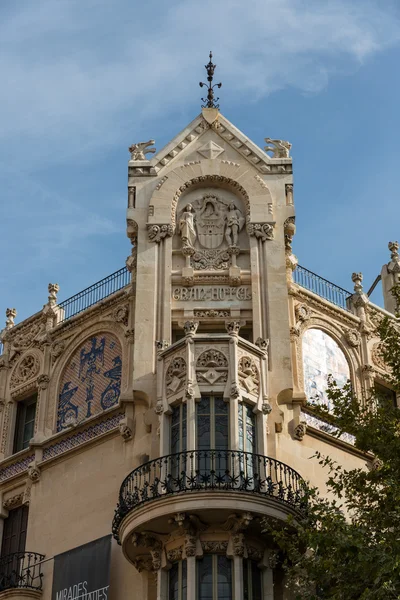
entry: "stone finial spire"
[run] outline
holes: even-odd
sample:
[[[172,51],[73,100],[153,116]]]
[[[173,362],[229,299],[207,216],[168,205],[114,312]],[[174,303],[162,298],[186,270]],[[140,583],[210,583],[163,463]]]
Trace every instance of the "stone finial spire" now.
[[[17,310],[14,308],[7,308],[6,311],[6,330],[12,329],[11,328],[15,326],[14,320],[17,315]]]
[[[210,108],[219,109],[219,105],[215,103],[218,102],[219,98],[214,98],[214,87],[221,88],[222,83],[212,84],[215,70],[217,65],[213,64],[212,59],[212,53],[210,50],[209,59],[209,63],[205,67],[207,74],[207,78],[208,84],[201,82],[199,84],[200,87],[208,87],[207,94],[207,98],[202,98],[202,102],[204,102],[204,105],[202,105],[202,108]]]
[[[388,247],[391,253],[391,259],[389,263],[383,265],[381,273],[383,295],[384,301],[384,306],[386,310],[394,314],[397,312],[397,301],[392,292],[394,286],[400,285],[400,265],[399,244],[396,240],[395,242],[389,242]]]
[[[57,294],[59,291],[59,286],[56,282],[55,284],[49,283],[48,286],[48,290],[49,294],[48,299],[48,305],[52,307],[56,305],[57,303]]]
[[[363,279],[363,275],[361,272],[357,273],[353,272],[355,273],[352,273],[352,280],[354,284],[354,292],[357,294],[362,294],[363,292],[363,287],[362,283]]]
[[[363,274],[360,272],[356,273],[352,273],[352,280],[354,284],[354,293],[351,298],[351,304],[354,308],[357,315],[360,317],[361,321],[365,322],[366,318],[365,307],[368,305],[369,301],[368,295],[364,292],[362,283],[363,279]]]

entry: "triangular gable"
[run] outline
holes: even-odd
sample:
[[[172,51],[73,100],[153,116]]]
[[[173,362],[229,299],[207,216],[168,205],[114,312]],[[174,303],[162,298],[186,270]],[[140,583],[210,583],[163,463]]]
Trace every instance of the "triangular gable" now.
[[[207,130],[211,129],[220,137],[227,142],[251,164],[263,174],[274,173],[292,173],[292,158],[272,158],[250,140],[226,118],[220,112],[217,119],[210,125],[204,118],[202,114],[199,115],[171,141],[152,157],[151,160],[141,163],[140,166],[134,161],[129,161],[129,165],[140,167],[146,165],[157,174],[172,161],[175,157],[192,143],[200,138]]]

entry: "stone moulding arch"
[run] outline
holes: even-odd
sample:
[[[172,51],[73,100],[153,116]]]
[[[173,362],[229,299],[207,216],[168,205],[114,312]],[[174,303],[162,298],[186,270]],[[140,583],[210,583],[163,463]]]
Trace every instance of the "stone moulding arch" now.
[[[46,429],[55,433],[56,431],[59,389],[64,371],[72,356],[79,346],[94,335],[102,333],[109,333],[115,335],[121,346],[122,358],[121,397],[126,389],[128,377],[127,370],[124,366],[127,359],[127,341],[123,334],[123,329],[119,324],[109,321],[102,321],[104,322],[95,323],[81,331],[78,334],[68,341],[62,356],[57,362],[50,376],[49,397],[46,417]]]
[[[220,185],[228,187],[242,200],[245,207],[246,221],[251,223],[251,196],[264,196],[266,205],[273,203],[271,193],[265,182],[248,166],[240,166],[227,161],[220,161],[216,160],[210,161],[200,161],[196,163],[188,164],[178,167],[167,174],[156,187],[149,203],[155,207],[155,212],[151,222],[156,223],[166,222],[164,217],[161,221],[157,213],[159,208],[164,215],[168,206],[170,208],[171,224],[175,229],[177,204],[182,194],[191,188],[200,185]]]

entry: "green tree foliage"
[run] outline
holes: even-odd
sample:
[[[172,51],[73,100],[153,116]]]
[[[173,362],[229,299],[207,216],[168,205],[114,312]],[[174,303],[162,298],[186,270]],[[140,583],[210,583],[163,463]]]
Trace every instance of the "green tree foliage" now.
[[[334,420],[338,436],[346,431],[355,437],[355,447],[365,453],[365,467],[347,470],[329,457],[317,453],[312,459],[317,460],[327,471],[327,495],[322,495],[315,487],[308,490],[308,506],[303,519],[290,518],[284,527],[264,521],[264,532],[273,538],[277,546],[282,566],[287,576],[287,584],[295,599],[367,600],[400,599],[400,411],[389,398],[374,393],[368,398],[359,398],[353,393],[350,384],[339,390],[331,379],[328,392],[333,408],[329,414],[323,407],[314,405],[313,409],[325,420]],[[390,371],[388,381],[395,392],[400,393],[400,334],[399,319],[385,318],[377,330],[381,339],[382,355]],[[394,291],[400,301],[400,288]]]

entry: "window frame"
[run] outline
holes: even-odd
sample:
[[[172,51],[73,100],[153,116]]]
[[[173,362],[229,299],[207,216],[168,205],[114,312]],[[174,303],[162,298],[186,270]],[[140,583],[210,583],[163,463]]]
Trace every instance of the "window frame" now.
[[[12,450],[12,454],[20,452],[29,448],[30,442],[35,433],[35,425],[38,403],[38,393],[36,391],[28,396],[16,400],[16,412]],[[32,434],[29,439],[25,439],[27,425],[33,425],[32,430]],[[34,405],[34,410],[33,417],[27,420],[27,410]]]

